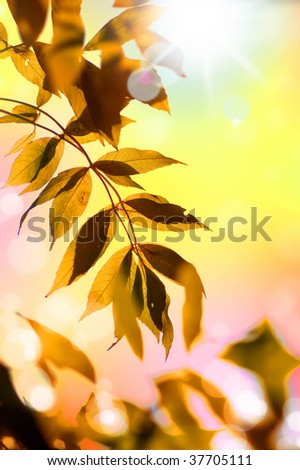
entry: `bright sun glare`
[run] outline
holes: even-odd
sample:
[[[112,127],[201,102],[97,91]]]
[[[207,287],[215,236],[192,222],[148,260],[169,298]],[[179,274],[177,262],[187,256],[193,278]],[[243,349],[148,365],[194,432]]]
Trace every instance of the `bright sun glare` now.
[[[170,8],[170,12],[165,15],[160,28],[160,32],[165,35],[182,50],[187,59],[195,64],[199,63],[209,68],[217,62],[226,58],[230,57],[237,61],[253,75],[258,75],[254,68],[244,56],[241,51],[243,47],[245,40],[250,37],[248,21],[252,13],[253,4],[247,0],[168,0],[160,2]]]

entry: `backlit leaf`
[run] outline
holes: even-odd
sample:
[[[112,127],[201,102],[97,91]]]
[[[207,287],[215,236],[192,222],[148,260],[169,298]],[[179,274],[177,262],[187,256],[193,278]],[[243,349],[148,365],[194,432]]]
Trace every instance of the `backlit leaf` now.
[[[126,337],[135,354],[142,360],[143,355],[143,345],[141,333],[137,320],[137,313],[135,305],[132,301],[131,294],[128,284],[128,279],[129,279],[132,260],[132,253],[130,250],[123,260],[117,275],[116,283],[116,287],[114,291],[113,304],[113,312],[115,327],[115,336],[118,342],[124,335]]]
[[[287,380],[292,371],[300,364],[300,360],[295,357],[288,351],[277,337],[275,332],[268,322],[262,322],[259,326],[250,331],[244,340],[231,345],[220,357],[230,360],[240,367],[246,368],[259,375],[265,386],[269,398],[274,410],[278,416],[282,416],[282,409],[287,397]]]
[[[125,148],[120,150],[108,153],[99,159],[95,164],[99,169],[105,172],[116,175],[133,175],[139,173],[145,173],[160,168],[181,162],[164,156],[158,152],[150,150],[141,150],[133,148]]]
[[[24,136],[17,140],[6,155],[7,156],[12,155],[10,154],[18,153],[23,150],[26,146],[34,140],[36,133],[36,129],[34,128],[33,132]]]
[[[189,230],[196,228],[202,228],[205,226],[197,220],[192,214],[185,214],[185,209],[178,205],[170,204],[165,198],[145,193],[128,196],[124,201],[125,208],[122,212],[131,218],[133,222],[153,229],[177,231]]]
[[[127,254],[131,248],[127,247],[123,249],[116,252],[104,265],[96,277],[89,293],[87,306],[82,318],[84,318],[93,312],[105,308],[112,302],[114,294],[116,283],[117,274],[118,274],[120,266],[124,258]]]
[[[65,190],[66,185],[69,185],[72,181],[71,185],[76,184],[76,182],[86,174],[87,169],[84,167],[80,167],[76,168],[73,168],[69,170],[66,170],[60,173],[56,177],[52,179],[36,200],[32,203],[28,210],[24,213],[21,219],[19,231],[20,231],[21,227],[29,212],[35,207],[49,201]]]
[[[99,259],[105,252],[114,236],[116,228],[116,222],[115,215],[109,207],[96,214],[87,221],[80,229],[74,240],[70,244],[58,269],[54,283],[49,295],[56,290],[71,284],[85,274]]]
[[[186,261],[179,255],[171,249],[155,244],[141,244],[139,247],[146,261],[156,270],[165,276],[185,287],[186,298],[183,307],[183,331],[186,348],[189,350],[194,342],[199,337],[201,330],[202,308],[202,302],[204,290],[201,280],[194,266],[190,263]]]
[[[13,54],[13,50],[8,44],[8,36],[7,31],[3,24],[0,21],[0,59],[3,59],[9,57]]]
[[[49,0],[7,0],[8,5],[10,10],[19,29],[19,32],[23,42],[28,46],[32,45],[37,39],[43,29],[45,22],[48,8]]]
[[[155,32],[148,29],[145,29],[142,34],[136,37],[136,43],[143,54],[147,62],[157,66],[158,65],[167,67],[181,77],[185,77],[183,72],[184,58],[183,52],[179,48],[179,47],[173,44]]]
[[[143,190],[144,188],[136,182],[129,176],[115,176],[111,174],[107,174],[108,178],[116,184],[127,187],[132,187],[137,188]]]
[[[15,53],[11,57],[12,60],[16,68],[21,75],[29,81],[34,84],[41,88],[43,88],[46,75],[41,66],[35,54],[35,53],[23,46],[19,46],[16,48],[14,48]]]
[[[48,77],[54,89],[62,89],[75,81],[79,75],[81,66],[80,62],[84,35],[84,28],[80,13],[82,0],[52,0],[52,12],[53,34],[52,44],[47,59],[47,65]]]
[[[57,367],[62,368],[67,367],[72,369],[83,375],[91,381],[95,382],[95,372],[92,364],[86,355],[66,338],[33,320],[27,319],[27,320],[38,336],[41,342],[42,350],[42,355],[41,359],[47,363],[48,361],[53,363]]]
[[[25,105],[18,105],[11,109],[13,110],[8,112],[11,114],[8,114],[2,117],[0,117],[0,123],[20,123],[25,124],[29,122],[29,123],[33,123],[38,119],[39,115],[39,113],[33,108],[29,106]],[[5,113],[4,111],[0,111],[0,112]]]
[[[39,90],[36,100],[36,103],[38,107],[41,107],[45,104],[51,99],[52,95],[52,93],[40,87]]]
[[[8,186],[15,186],[27,183],[31,183],[23,192],[33,191],[41,188],[53,175],[57,168],[63,154],[64,144],[62,140],[56,137],[54,138],[41,138],[28,144],[26,147],[16,159],[13,164],[9,178],[6,184]]]
[[[143,32],[150,24],[159,19],[162,14],[164,13],[165,9],[156,5],[145,5],[143,6],[138,6],[125,11],[108,22],[88,43],[85,47],[85,50],[97,50],[102,49],[105,43],[116,42],[120,44],[123,44],[135,38]]]
[[[210,449],[211,447],[210,443],[215,433],[212,431],[202,429],[199,421],[193,413],[187,398],[187,391],[181,381],[173,374],[172,376],[160,378],[161,379],[156,380],[156,386],[158,389],[160,400],[160,405],[167,410],[172,420],[177,426],[185,437],[186,443],[186,449]]]
[[[54,198],[50,211],[50,227],[53,244],[57,238],[62,237],[65,233],[69,231],[72,226],[83,213],[87,206],[90,196],[92,188],[92,180],[90,175],[89,168],[82,170],[80,170],[70,178],[66,185],[64,186]]]

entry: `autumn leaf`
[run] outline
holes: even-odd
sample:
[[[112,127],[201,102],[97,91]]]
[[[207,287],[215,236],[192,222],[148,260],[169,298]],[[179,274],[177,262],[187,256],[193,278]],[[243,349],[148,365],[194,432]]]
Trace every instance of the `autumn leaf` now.
[[[19,73],[27,80],[36,85],[41,89],[44,89],[44,84],[46,75],[41,66],[37,58],[35,53],[28,49],[24,46],[19,46],[14,48],[14,52],[11,56],[11,59]],[[40,91],[40,99],[39,97],[40,104],[44,104],[46,99],[51,98],[51,94],[48,90],[45,96],[45,90],[42,96]]]
[[[116,278],[123,260],[128,253],[131,247],[126,247],[116,252],[104,265],[96,277],[89,293],[87,307],[81,318],[82,319],[89,315],[93,312],[105,308],[112,302],[116,284]]]
[[[136,37],[136,42],[146,61],[151,64],[156,65],[163,66],[171,70],[181,77],[185,77],[185,74],[183,73],[184,57],[183,53],[177,45],[173,44],[155,32],[148,29],[145,29],[140,35]]]
[[[64,191],[67,185],[69,187],[75,184],[81,178],[86,174],[87,168],[83,167],[79,167],[63,171],[50,181],[46,187],[41,193],[38,198],[34,201],[26,212],[22,216],[20,223],[19,232],[29,212],[34,208],[42,204],[51,200]]]
[[[185,438],[185,449],[202,449],[206,450],[211,448],[211,441],[215,433],[214,431],[204,430],[200,425],[198,418],[195,417],[187,400],[187,392],[183,384],[173,374],[173,377],[163,377],[156,380],[156,384],[159,394],[159,401],[162,408],[166,409],[172,420],[176,425],[184,436]]]
[[[0,59],[3,59],[11,56],[13,52],[13,50],[8,44],[8,36],[7,31],[4,25],[0,22]]]
[[[89,51],[102,49],[106,43],[117,43],[121,45],[135,38],[142,33],[149,25],[158,20],[165,11],[165,9],[156,5],[146,5],[134,7],[123,12],[119,15],[111,20],[89,41],[85,47],[85,50]]]
[[[300,360],[291,354],[277,337],[276,333],[268,322],[263,322],[250,331],[243,341],[238,342],[228,347],[226,351],[220,357],[231,361],[238,366],[249,369],[260,377],[264,384],[267,393],[274,410],[278,416],[282,416],[282,409],[287,397],[287,379],[296,367],[300,365]]]
[[[19,29],[19,32],[22,39],[26,46],[31,46],[35,42],[42,31],[46,20],[49,0],[7,0],[8,5],[14,19]]]
[[[131,218],[134,224],[142,225],[157,230],[164,230],[179,231],[188,230],[196,228],[204,228],[204,225],[197,220],[192,214],[185,214],[185,209],[178,205],[170,204],[165,198],[145,193],[128,196],[123,202],[124,204],[124,209],[120,212],[124,215]]]
[[[64,143],[61,139],[54,137],[56,138],[41,138],[28,144],[14,162],[6,186],[15,186],[27,183],[30,183],[22,193],[39,189],[50,180],[57,168],[63,154],[64,147]]]
[[[0,117],[0,123],[22,123],[20,124],[29,123],[33,123],[38,119],[39,115],[39,113],[33,108],[29,106],[25,105],[17,105],[11,110],[13,111],[7,111],[7,115]],[[0,110],[1,113],[5,113],[5,110]]]
[[[150,150],[141,150],[133,148],[125,148],[117,151],[107,153],[95,162],[95,166],[106,173],[110,174],[123,176],[124,175],[132,175],[142,173],[144,173],[174,164],[182,163],[178,161],[164,156],[158,152]]]
[[[36,130],[34,127],[34,129],[31,133],[24,136],[17,140],[5,156],[8,156],[12,154],[21,152],[27,145],[33,141],[36,135]]]
[[[35,321],[30,319],[26,319],[40,339],[42,350],[40,361],[40,364],[43,368],[43,362],[48,363],[48,362],[52,363],[59,368],[70,368],[83,375],[90,380],[94,382],[96,381],[94,368],[87,356],[67,339],[55,332]]]
[[[80,229],[74,240],[70,244],[58,269],[54,283],[52,288],[48,295],[52,293],[56,290],[71,284],[85,274],[98,260],[105,252],[113,238],[115,233],[116,225],[115,215],[109,207],[96,214],[87,221]]]
[[[92,191],[92,181],[88,167],[77,171],[69,180],[65,186],[54,197],[50,212],[50,226],[52,241],[53,244],[58,238],[63,236],[70,229],[77,219],[77,218],[81,216],[86,208]]]
[[[132,302],[131,293],[128,284],[132,260],[132,251],[129,251],[124,258],[118,271],[113,299],[113,312],[115,328],[114,334],[117,342],[121,340],[123,336],[125,336],[135,354],[142,360],[143,355],[143,345],[141,333],[137,320],[137,311],[134,302]]]
[[[52,0],[52,12],[53,34],[52,44],[47,57],[47,64],[48,78],[53,88],[59,90],[63,89],[70,84],[75,82],[80,73],[81,63],[81,55],[84,37],[84,28],[80,13],[82,0],[73,0],[71,3],[70,0]]]
[[[143,257],[155,270],[172,280],[185,287],[186,298],[183,307],[183,333],[186,347],[189,351],[194,342],[199,338],[201,332],[202,306],[202,302],[204,290],[201,280],[194,266],[190,263],[186,261],[179,255],[171,249],[155,244],[140,244],[139,247]]]

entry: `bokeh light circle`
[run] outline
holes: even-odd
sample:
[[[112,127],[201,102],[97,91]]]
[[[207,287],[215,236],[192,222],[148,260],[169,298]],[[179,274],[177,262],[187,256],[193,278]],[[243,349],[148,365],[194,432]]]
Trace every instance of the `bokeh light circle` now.
[[[160,85],[161,83],[159,77],[155,71],[155,70],[149,67],[145,67],[135,71],[129,76],[127,84],[128,90],[131,96],[136,99],[142,102],[148,102],[153,100],[159,95],[160,91]]]

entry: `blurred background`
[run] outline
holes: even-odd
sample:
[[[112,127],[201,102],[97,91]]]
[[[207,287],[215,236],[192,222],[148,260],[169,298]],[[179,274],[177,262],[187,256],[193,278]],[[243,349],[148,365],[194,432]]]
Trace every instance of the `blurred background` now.
[[[165,362],[163,348],[143,329],[146,348],[144,361],[140,362],[133,354],[125,339],[107,353],[113,341],[113,320],[110,308],[95,313],[81,322],[77,322],[84,309],[88,291],[101,262],[75,284],[46,298],[68,242],[60,240],[49,254],[50,241],[31,243],[26,240],[30,231],[26,224],[18,238],[17,233],[20,217],[33,200],[34,194],[19,196],[20,188],[5,188],[0,191],[1,261],[0,305],[3,311],[0,321],[3,359],[15,369],[16,379],[32,366],[38,353],[30,340],[31,353],[26,355],[18,331],[24,327],[11,315],[15,309],[66,336],[85,351],[96,367],[99,389],[142,406],[151,406],[157,397],[152,379],[164,373],[190,367],[216,384],[235,402],[239,413],[248,413],[249,395],[254,404],[247,419],[259,419],[265,412],[262,387],[250,376],[216,357],[229,342],[235,341],[263,318],[269,319],[289,350],[296,356],[300,355],[299,268],[300,124],[300,3],[293,1],[232,1],[225,2],[169,2],[170,9],[163,18],[153,25],[153,29],[174,42],[184,55],[183,78],[159,65],[158,70],[167,89],[172,116],[134,101],[126,109],[123,114],[137,121],[123,130],[119,146],[156,150],[167,156],[185,162],[188,166],[174,166],[135,178],[148,192],[166,197],[170,202],[178,203],[202,219],[216,217],[218,221],[210,225],[214,233],[199,231],[197,242],[187,232],[179,243],[171,232],[167,242],[165,232],[157,235],[157,240],[168,245],[196,265],[208,295],[204,305],[203,338],[188,355],[185,350],[181,333],[182,288],[165,281],[171,298],[170,315],[175,328],[175,341],[169,357]],[[62,377],[55,395],[46,382],[33,399],[33,405],[45,409],[61,405],[64,415],[72,418],[91,390],[71,372]],[[21,77],[7,58],[0,63],[0,95],[35,103],[37,89]],[[83,3],[83,17],[87,28],[86,35],[89,40],[106,21],[122,10],[113,8],[110,0],[103,2],[101,16],[95,0]],[[2,125],[0,130],[1,154],[5,156],[17,138],[29,132],[25,125]],[[65,100],[54,97],[44,108],[64,124],[73,116]],[[251,208],[257,208],[258,223],[267,216],[272,217],[264,227],[270,238],[251,237]],[[8,29],[11,45],[20,42],[5,1],[0,0],[0,19]],[[105,192],[98,187],[85,215],[92,215],[107,203]],[[296,371],[289,382],[295,410],[300,410],[300,373]],[[228,235],[228,223],[234,217],[243,217],[249,224],[235,226],[235,236],[247,235],[243,242],[234,242]],[[84,163],[71,146],[65,154],[60,170]],[[92,143],[87,147],[93,160],[113,149]],[[1,187],[5,183],[14,156],[1,159]],[[48,217],[46,204],[32,212],[32,216]],[[131,43],[124,48],[129,56],[137,57],[138,52]],[[212,240],[224,228],[224,240],[217,242]],[[210,416],[202,416],[209,427],[216,425]],[[111,246],[102,262],[109,257],[120,243]],[[50,32],[46,30],[41,38],[46,40]],[[121,195],[130,192],[120,188]],[[46,221],[42,227],[49,233]],[[78,386],[69,387],[73,380]],[[237,400],[244,392],[244,400]],[[99,61],[94,53],[92,60]]]

